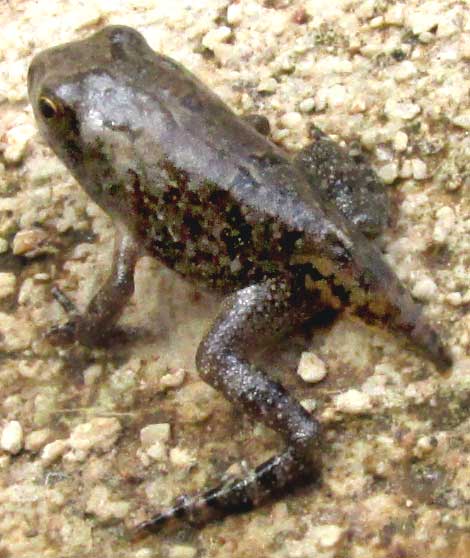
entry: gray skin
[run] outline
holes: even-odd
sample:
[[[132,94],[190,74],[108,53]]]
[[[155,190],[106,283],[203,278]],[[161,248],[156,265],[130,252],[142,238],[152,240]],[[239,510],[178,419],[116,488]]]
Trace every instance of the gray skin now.
[[[242,120],[192,74],[171,59],[153,52],[140,34],[130,28],[109,26],[88,38],[47,50],[34,57],[28,75],[29,95],[41,133],[89,195],[111,216],[116,229],[114,261],[108,281],[91,301],[84,315],[78,315],[63,294],[57,296],[73,314],[69,322],[53,331],[58,338],[94,345],[108,335],[133,291],[133,271],[138,256],[148,252],[190,280],[227,294],[218,316],[197,350],[196,363],[200,376],[240,408],[283,435],[287,445],[284,452],[257,467],[252,475],[226,483],[199,495],[179,498],[174,506],[138,526],[135,532],[156,531],[171,519],[200,525],[214,518],[255,507],[273,495],[318,476],[320,425],[284,388],[251,363],[253,353],[326,309],[345,310],[367,321],[402,333],[442,371],[449,367],[451,361],[438,336],[387,264],[375,244],[365,236],[377,233],[387,221],[387,198],[378,179],[369,168],[356,164],[346,152],[320,132],[315,132],[315,142],[294,159],[264,137],[269,128],[263,119]]]

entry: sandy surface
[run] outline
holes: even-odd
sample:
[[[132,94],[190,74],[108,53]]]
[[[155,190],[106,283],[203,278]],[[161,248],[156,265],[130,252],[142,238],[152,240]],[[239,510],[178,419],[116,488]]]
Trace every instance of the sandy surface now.
[[[162,557],[385,558],[470,556],[470,315],[470,174],[470,12],[467,1],[438,0],[401,2],[337,0],[233,2],[222,1],[62,2],[0,2],[0,502],[0,557]],[[89,200],[37,135],[26,94],[26,70],[32,55],[43,48],[88,34],[108,23],[126,23],[142,31],[152,46],[184,63],[240,113],[259,112],[269,117],[275,140],[291,151],[305,144],[311,122],[339,140],[360,145],[389,188],[396,207],[393,226],[380,241],[395,270],[417,298],[421,299],[452,349],[456,363],[449,378],[438,377],[431,364],[405,349],[398,339],[343,319],[330,329],[294,336],[264,362],[325,423],[323,481],[260,510],[197,530],[164,533],[133,545],[125,539],[125,528],[172,501],[182,491],[195,491],[280,451],[283,442],[267,429],[249,420],[198,379],[194,364],[194,352],[220,301],[192,287],[147,257],[138,262],[136,293],[121,322],[136,331],[129,342],[98,350],[51,347],[42,337],[49,326],[67,318],[49,291],[57,283],[83,308],[106,276],[113,236],[111,223]],[[313,351],[326,366],[327,376],[319,385],[308,384],[296,374],[298,359],[303,351],[303,378],[316,373],[321,364],[309,355]]]

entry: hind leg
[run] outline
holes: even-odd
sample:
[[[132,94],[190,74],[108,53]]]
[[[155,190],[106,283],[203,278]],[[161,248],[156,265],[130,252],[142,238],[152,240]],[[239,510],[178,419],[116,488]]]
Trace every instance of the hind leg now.
[[[137,527],[137,532],[144,530],[155,532],[170,520],[178,520],[200,525],[229,514],[252,509],[274,495],[314,478],[318,471],[319,423],[278,383],[273,381],[250,362],[250,352],[270,342],[280,333],[284,333],[303,322],[312,313],[310,304],[308,315],[303,306],[296,304],[289,285],[279,281],[268,281],[241,290],[227,299],[219,316],[198,349],[196,360],[200,376],[240,409],[277,431],[285,438],[287,445],[285,451],[258,466],[252,475],[223,484],[194,497],[180,497],[174,506]]]
[[[320,190],[327,199],[331,202],[364,234],[370,237],[374,237],[381,233],[387,225],[389,217],[389,200],[384,184],[372,169],[362,161],[350,155],[348,151],[332,140],[318,128],[312,127],[312,133],[314,141],[298,153],[294,162],[304,171],[313,187]]]

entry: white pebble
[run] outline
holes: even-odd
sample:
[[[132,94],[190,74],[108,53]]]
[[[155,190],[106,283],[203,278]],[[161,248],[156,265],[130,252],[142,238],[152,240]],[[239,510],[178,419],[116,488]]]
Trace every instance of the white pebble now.
[[[299,110],[304,113],[308,113],[314,110],[315,106],[315,99],[313,98],[309,98],[305,99],[299,103]]]
[[[327,524],[314,527],[310,530],[312,537],[315,542],[317,547],[326,549],[330,549],[336,546],[340,540],[344,532],[344,528],[339,527],[338,525],[330,524]]]
[[[459,292],[451,292],[453,293],[449,293],[446,297],[446,301],[453,306],[456,307],[460,306],[463,302],[463,298],[461,293]]]
[[[393,146],[395,150],[399,152],[403,152],[407,147],[408,143],[408,136],[405,132],[401,131],[398,131],[395,135],[393,142]]]
[[[416,75],[417,74],[417,70],[415,66],[412,62],[408,60],[404,60],[398,64],[394,69],[394,73],[393,73],[395,80],[399,82],[404,81]]]
[[[405,160],[403,163],[401,168],[399,174],[401,178],[410,178],[412,175],[412,164],[410,160]]]
[[[470,130],[470,111],[465,111],[451,119],[452,123],[458,126],[467,130]]]
[[[4,158],[7,163],[16,164],[20,162],[24,157],[29,139],[36,133],[35,129],[31,125],[23,124],[9,130],[6,136],[6,146],[3,153]]]
[[[44,463],[46,465],[50,464],[55,461],[65,453],[69,446],[68,440],[56,440],[46,445],[43,449],[41,455],[41,459]]]
[[[271,93],[275,92],[278,86],[278,82],[273,78],[269,78],[264,80],[259,83],[257,88],[258,92]]]
[[[418,114],[419,114],[421,110],[420,106],[414,103],[403,101],[398,101],[392,98],[386,101],[384,109],[385,113],[389,119],[394,119],[411,120]]]
[[[169,551],[169,558],[194,558],[197,553],[197,549],[191,546],[187,545],[182,545],[178,544],[171,547]]]
[[[0,253],[4,253],[8,251],[9,245],[7,240],[3,238],[0,238]]]
[[[413,34],[417,35],[430,30],[434,27],[438,26],[441,18],[442,18],[442,6],[440,2],[428,1],[423,3],[418,7],[412,6],[407,13],[407,22],[411,29]]]
[[[384,21],[384,20],[383,16],[377,16],[373,18],[369,21],[369,24],[372,29],[380,28],[383,25]]]
[[[316,410],[317,406],[317,401],[314,399],[304,399],[300,401],[300,403],[305,410],[310,413],[312,413]]]
[[[404,4],[395,4],[397,5],[390,6],[385,14],[384,22],[390,25],[402,25],[404,18]]]
[[[190,468],[196,461],[195,457],[187,450],[179,447],[175,447],[170,450],[170,459],[171,463],[177,467],[184,468]]]
[[[93,449],[108,450],[113,446],[122,428],[120,422],[115,418],[99,417],[93,419],[89,422],[80,424],[74,428],[70,435],[69,442],[72,450],[79,452],[87,453]]]
[[[347,95],[347,91],[345,86],[340,84],[336,84],[328,88],[328,94],[327,92],[328,103],[330,107],[335,108],[339,107],[343,105],[346,99]]]
[[[157,442],[168,442],[170,435],[170,424],[166,423],[158,423],[149,425],[141,429],[140,433],[140,437],[141,443],[144,449],[149,447],[153,445]]]
[[[0,272],[0,299],[5,298],[9,296],[14,293],[16,285],[16,276],[12,273],[4,272]]]
[[[398,166],[396,162],[392,162],[383,166],[377,170],[378,176],[382,179],[385,184],[392,184],[396,179],[398,175]]]
[[[225,42],[231,35],[232,31],[228,26],[223,26],[211,30],[203,37],[202,42],[203,46],[211,50],[212,50],[216,47],[221,43]]]
[[[324,362],[313,353],[307,352],[303,352],[300,359],[297,373],[305,382],[314,383],[321,381],[326,376],[327,372]]]
[[[20,452],[23,447],[23,430],[21,424],[17,421],[14,420],[7,423],[3,429],[2,434],[0,440],[0,448],[9,453],[14,455]]]
[[[337,410],[347,414],[359,414],[367,412],[372,408],[372,404],[370,396],[368,394],[355,389],[351,389],[336,396],[334,400]]]
[[[51,435],[50,429],[46,428],[45,429],[37,430],[33,431],[26,436],[25,443],[25,449],[29,451],[36,452],[45,446],[46,442],[50,439]]]
[[[427,176],[427,167],[425,162],[420,159],[411,159],[412,171],[414,180],[422,180],[426,178]]]
[[[112,494],[109,488],[103,485],[97,485],[91,489],[86,506],[86,511],[95,515],[102,521],[108,521],[114,519],[123,519],[128,515],[130,504],[122,500],[112,500]]]
[[[438,292],[438,288],[436,284],[432,278],[428,277],[425,277],[418,280],[415,284],[412,290],[412,293],[415,298],[425,301],[429,301],[435,298]]]
[[[419,458],[421,458],[430,453],[434,450],[436,446],[436,441],[434,437],[428,436],[422,436],[417,442],[413,451],[414,455]]]
[[[296,112],[288,112],[290,113],[285,113],[281,118],[281,124],[285,127],[290,129],[294,129],[299,127],[302,123],[302,117],[300,113]]]
[[[179,369],[171,373],[166,374],[160,379],[160,384],[165,387],[177,387],[181,386],[184,380],[186,372],[183,368],[179,368]]]
[[[150,457],[156,461],[165,461],[168,456],[168,452],[166,444],[163,442],[157,441],[151,446],[146,448],[146,454]]]
[[[12,247],[14,255],[25,255],[39,249],[47,237],[47,235],[42,229],[28,229],[17,232],[13,240],[13,245]]]
[[[238,3],[231,3],[227,9],[227,13],[226,17],[229,24],[234,25],[240,23],[242,19],[242,5]]]
[[[95,363],[87,367],[83,372],[84,385],[88,386],[92,386],[96,382],[103,372],[103,368],[102,364]]]
[[[445,206],[436,211],[436,222],[433,233],[433,239],[435,242],[440,244],[445,243],[449,235],[452,231],[454,227],[455,223],[455,215],[453,210],[449,206]]]

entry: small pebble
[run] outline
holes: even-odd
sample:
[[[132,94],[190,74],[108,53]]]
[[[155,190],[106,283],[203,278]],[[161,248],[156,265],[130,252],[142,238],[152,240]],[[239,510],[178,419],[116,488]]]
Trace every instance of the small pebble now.
[[[418,299],[424,301],[428,301],[433,300],[436,296],[438,292],[438,288],[436,284],[431,277],[426,277],[418,280],[413,287],[412,292],[413,296]]]
[[[336,409],[344,413],[353,415],[365,413],[372,409],[372,404],[371,399],[368,394],[355,389],[351,389],[338,395],[334,399]]]
[[[460,306],[463,302],[463,298],[461,293],[459,292],[451,292],[453,293],[449,293],[446,297],[446,301],[453,306],[456,307]]]
[[[437,440],[431,436],[424,436],[419,438],[413,451],[413,453],[416,457],[421,458],[430,453],[435,449]]]
[[[278,86],[278,82],[273,78],[269,78],[260,82],[257,87],[258,92],[263,93],[271,93],[275,92]]]
[[[160,384],[165,387],[178,387],[183,384],[186,372],[183,368],[176,369],[176,371],[163,375],[160,381]]]
[[[12,164],[18,164],[23,158],[25,154],[27,145],[29,140],[36,132],[35,128],[32,126],[27,124],[23,124],[15,127],[8,131],[6,135],[6,146],[3,153],[3,156],[6,162]]]
[[[146,449],[146,454],[154,460],[157,461],[166,461],[168,454],[168,450],[166,444],[163,442],[158,441]]]
[[[46,232],[40,229],[26,229],[18,232],[13,239],[13,255],[26,255],[29,253],[35,253],[44,242],[46,240],[47,236]]]
[[[412,165],[410,160],[405,160],[403,163],[399,173],[400,178],[410,178],[412,175]]]
[[[140,433],[140,437],[141,443],[147,455],[156,461],[165,461],[168,457],[168,450],[167,446],[170,435],[170,425],[167,423],[162,423],[158,424],[149,425],[143,428]]]
[[[286,128],[291,129],[295,129],[299,127],[302,123],[302,117],[300,113],[296,112],[288,112],[290,113],[285,113],[281,118],[281,124]]]
[[[223,26],[211,30],[203,37],[202,42],[203,46],[211,50],[221,43],[225,42],[231,35],[232,31],[228,26]]]
[[[141,429],[140,433],[140,437],[141,443],[144,449],[149,447],[158,442],[168,442],[170,435],[170,424],[166,423],[158,423],[149,425]]]
[[[315,99],[313,98],[309,98],[305,99],[299,103],[299,110],[304,113],[308,113],[313,111],[315,107]]]
[[[170,547],[169,552],[169,558],[194,558],[197,553],[197,549],[191,546],[187,545],[182,545],[178,544]]]
[[[399,82],[408,80],[409,79],[417,74],[417,70],[415,66],[412,62],[408,60],[404,60],[398,64],[394,69],[394,74],[395,80]]]
[[[425,162],[420,159],[412,159],[411,161],[413,177],[416,180],[422,180],[426,178],[427,176],[427,167]]]
[[[0,448],[5,451],[9,453],[14,455],[20,452],[23,447],[23,430],[21,425],[18,421],[14,420],[7,423],[3,429],[0,439]]]
[[[419,7],[412,6],[407,13],[407,23],[411,28],[413,34],[418,35],[431,29],[438,26],[441,18],[442,7],[440,3],[428,0],[427,2],[423,2]]]
[[[86,368],[83,372],[84,385],[90,386],[96,383],[96,382],[103,372],[103,368],[102,364],[95,363]]]
[[[242,5],[238,3],[232,3],[228,6],[227,10],[226,19],[227,17],[227,22],[232,25],[235,25],[241,22],[243,13],[242,10]]]
[[[47,442],[51,437],[51,430],[47,428],[42,429],[33,431],[26,436],[25,443],[25,449],[32,452],[36,452],[43,448]]]
[[[444,206],[436,212],[436,222],[433,233],[433,239],[436,243],[441,244],[445,243],[449,235],[452,231],[455,225],[455,214],[452,208],[448,206]]]
[[[344,529],[336,525],[331,525],[325,524],[313,528],[311,531],[312,534],[317,546],[321,547],[326,549],[335,547],[340,540],[344,532]]]
[[[44,447],[41,453],[41,459],[45,465],[49,465],[55,461],[64,454],[67,449],[68,449],[69,445],[67,440],[56,440],[44,446]]]
[[[378,176],[382,179],[385,184],[391,184],[397,179],[398,175],[398,166],[396,162],[391,162],[379,168],[377,171]]]
[[[470,110],[465,112],[464,112],[452,118],[451,119],[452,123],[459,127],[463,128],[467,130],[470,130]]]
[[[169,453],[171,463],[177,467],[184,468],[189,468],[195,464],[196,460],[194,456],[187,450],[179,447],[175,447],[170,450],[170,455]]]
[[[384,110],[387,117],[391,119],[395,119],[410,120],[419,114],[421,110],[420,106],[414,103],[403,101],[398,101],[392,98],[386,101]]]
[[[4,272],[0,272],[0,299],[6,298],[15,292],[16,284],[16,276],[12,273]]]
[[[7,240],[3,238],[0,238],[0,253],[4,253],[8,251],[9,245]]]
[[[399,152],[403,152],[407,148],[408,142],[408,136],[405,132],[401,131],[398,131],[395,136],[393,142],[393,146],[395,150]]]
[[[405,7],[404,4],[397,4],[389,7],[385,14],[384,19],[385,23],[389,25],[395,25],[399,26],[403,24],[404,18],[404,11]]]
[[[304,409],[310,413],[312,413],[316,410],[317,406],[317,401],[314,399],[304,399],[300,401],[300,403]]]
[[[101,485],[96,485],[91,491],[87,501],[86,508],[86,512],[96,515],[96,517],[102,521],[108,521],[114,519],[122,520],[128,515],[130,504],[127,502],[120,500],[113,500],[111,491],[107,486]]]
[[[69,443],[72,450],[85,455],[93,449],[108,450],[113,446],[122,428],[119,420],[113,417],[109,418],[105,417],[97,417],[88,422],[80,424],[73,429],[69,439]]]
[[[327,372],[324,362],[313,353],[307,352],[303,352],[301,356],[297,372],[299,375],[305,382],[314,383],[321,381],[326,376]]]

